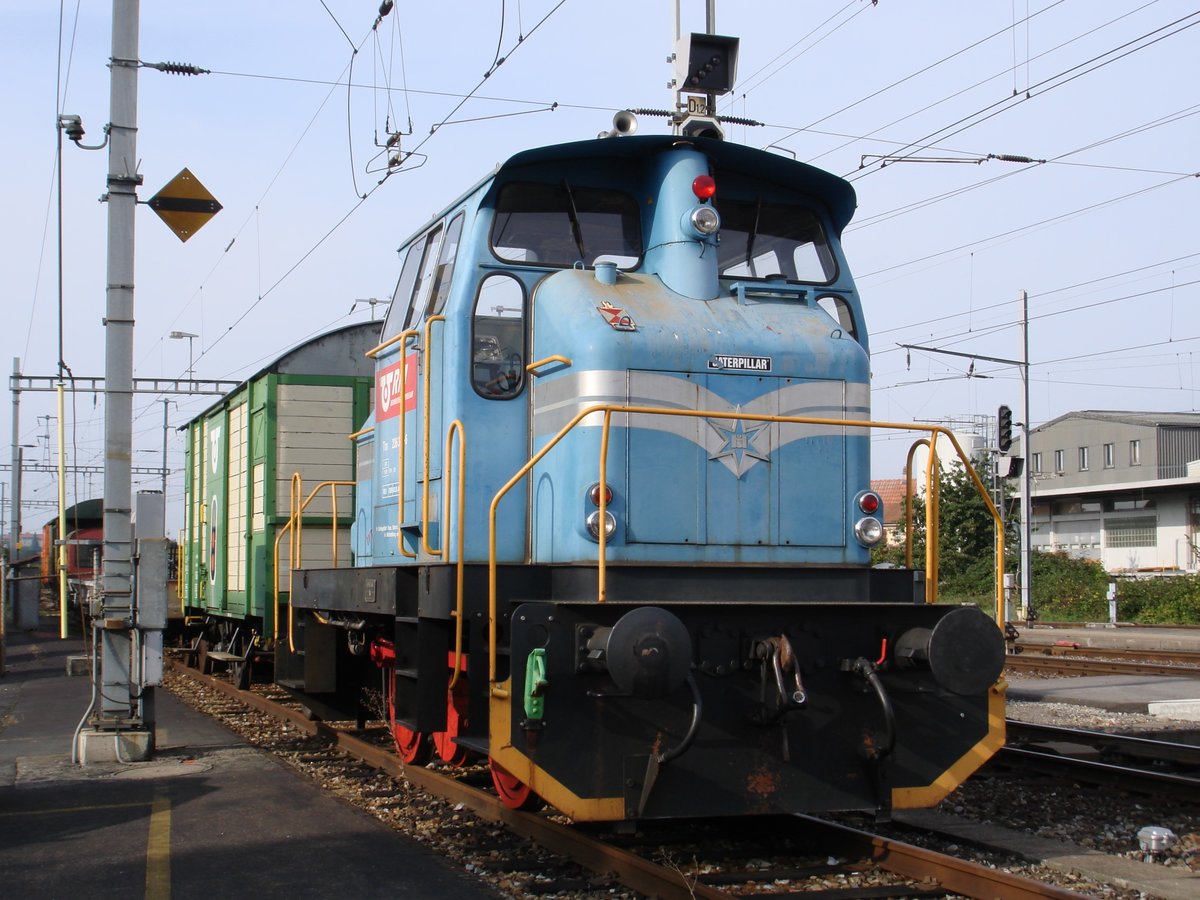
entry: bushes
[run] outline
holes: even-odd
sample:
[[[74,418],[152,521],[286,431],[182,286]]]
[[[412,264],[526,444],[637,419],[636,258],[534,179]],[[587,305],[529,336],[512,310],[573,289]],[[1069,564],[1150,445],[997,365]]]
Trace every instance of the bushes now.
[[[991,518],[968,473],[959,466],[942,475],[939,520],[939,601],[947,603],[974,603],[990,615],[994,606],[994,529]],[[1073,558],[1063,553],[1032,553],[1032,589],[1035,612],[1042,621],[1107,621],[1109,617],[1107,595],[1109,583],[1114,580],[1098,562]],[[1167,576],[1142,579],[1118,579],[1118,620],[1146,624],[1200,624],[1200,576]],[[919,569],[924,567],[925,520],[923,503],[914,508],[914,562]],[[1016,572],[1019,541],[1015,518],[1008,519],[1006,539],[1006,572]],[[904,565],[903,547],[879,547],[872,551],[872,564]]]
[[[1109,583],[1113,580],[1098,562],[1073,558],[1063,553],[1034,552],[1032,560],[1033,596],[1037,617],[1042,621],[1085,622],[1109,621],[1107,593]],[[1117,578],[1118,620],[1124,622],[1167,625],[1200,624],[1200,576],[1183,575],[1139,579]],[[992,602],[987,584],[990,577],[990,561],[980,561],[942,580],[939,594],[942,602],[975,603],[990,614]]]
[[[1110,579],[1099,562],[1074,558],[1062,553],[1034,552],[1032,556],[1032,588],[1035,610],[1039,619],[1047,621],[1104,621],[1108,620],[1107,588]]]
[[[1118,620],[1146,624],[1200,624],[1200,576],[1189,575],[1143,579],[1120,579],[1117,584]]]
[[[1033,553],[1033,596],[1038,617],[1045,621],[1109,621],[1107,593],[1109,582],[1117,582],[1117,619],[1122,622],[1169,625],[1200,624],[1200,576],[1170,576],[1135,579],[1110,577],[1098,562],[1070,558],[1063,553]]]

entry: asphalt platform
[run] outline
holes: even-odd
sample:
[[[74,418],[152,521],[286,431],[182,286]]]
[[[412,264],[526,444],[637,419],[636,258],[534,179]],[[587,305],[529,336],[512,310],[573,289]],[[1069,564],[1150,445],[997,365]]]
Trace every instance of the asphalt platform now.
[[[1122,712],[1144,713],[1176,720],[1200,722],[1200,679],[1185,677],[1115,675],[1067,677],[1049,679],[1011,674],[1005,675],[1009,685],[1007,696],[1009,700],[1066,703]],[[1018,626],[1021,641],[1033,644],[1110,648],[1200,651],[1200,629],[1111,625],[1100,625],[1071,627]]]
[[[7,674],[0,676],[0,896],[15,898],[197,898],[350,897],[361,898],[496,898],[485,885],[407,837],[337,799],[162,690],[157,691],[157,751],[149,762],[81,767],[71,764],[71,739],[90,701],[90,679],[67,676],[67,657],[83,653],[80,639],[59,640],[56,633],[36,632],[7,635]]]

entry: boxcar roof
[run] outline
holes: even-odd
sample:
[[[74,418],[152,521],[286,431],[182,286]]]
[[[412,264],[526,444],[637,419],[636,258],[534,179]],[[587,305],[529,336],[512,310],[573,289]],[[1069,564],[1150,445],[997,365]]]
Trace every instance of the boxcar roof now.
[[[365,357],[365,353],[377,345],[382,326],[382,320],[355,323],[322,333],[290,348],[190,420],[188,424],[203,419],[226,402],[231,395],[243,390],[245,385],[269,374],[294,375],[317,375],[374,377],[374,362]]]

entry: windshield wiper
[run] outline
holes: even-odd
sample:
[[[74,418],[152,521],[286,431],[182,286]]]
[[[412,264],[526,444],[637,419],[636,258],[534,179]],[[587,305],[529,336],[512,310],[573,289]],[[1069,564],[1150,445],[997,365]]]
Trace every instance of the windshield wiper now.
[[[761,196],[757,198],[754,222],[747,238],[746,262],[752,277],[757,277],[754,265],[754,258],[753,251],[756,238],[758,232],[762,205]]]
[[[569,212],[573,238],[578,250],[580,260],[586,262],[587,255],[584,246],[582,231],[575,202],[571,188],[568,181],[564,179],[564,185],[569,202]]]

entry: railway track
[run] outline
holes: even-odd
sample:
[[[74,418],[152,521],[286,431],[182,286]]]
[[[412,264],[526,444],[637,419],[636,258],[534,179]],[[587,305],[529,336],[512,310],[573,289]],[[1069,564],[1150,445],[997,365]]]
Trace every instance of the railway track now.
[[[1008,654],[1005,666],[1010,671],[1065,676],[1108,675],[1145,675],[1200,678],[1200,653],[1181,651],[1151,651],[1105,648],[1068,647],[1049,645],[1023,645],[1017,642],[1021,652]]]
[[[1092,658],[1121,661],[1133,658],[1167,664],[1200,667],[1200,651],[1175,649],[1088,646],[1074,642],[1064,642],[1049,644],[1016,640],[1015,645],[1019,655],[1063,656],[1068,657],[1084,656]]]
[[[224,703],[242,705],[285,723],[288,728],[322,742],[300,754],[321,765],[333,765],[332,758],[344,755],[351,767],[366,767],[407,782],[459,812],[469,812],[578,865],[642,895],[669,898],[726,898],[744,893],[791,893],[802,889],[806,896],[868,896],[847,891],[869,890],[872,897],[958,896],[977,897],[1078,897],[1071,891],[920,847],[810,817],[777,817],[737,823],[734,838],[728,823],[650,826],[634,838],[600,834],[573,827],[554,816],[515,811],[503,805],[495,796],[444,770],[404,766],[389,745],[374,742],[366,735],[314,720],[302,709],[259,692],[241,690],[225,680],[201,674],[176,662],[172,670],[221,695]],[[576,878],[574,883],[591,884],[590,880]],[[528,895],[540,892],[530,885]]]
[[[1031,724],[1008,720],[1008,744],[995,759],[997,763],[1024,767],[1057,777],[1063,777],[1095,785],[1112,785],[1124,790],[1190,802],[1200,802],[1200,746],[1122,735],[1053,726]]]

